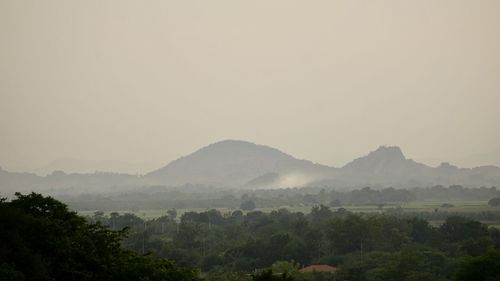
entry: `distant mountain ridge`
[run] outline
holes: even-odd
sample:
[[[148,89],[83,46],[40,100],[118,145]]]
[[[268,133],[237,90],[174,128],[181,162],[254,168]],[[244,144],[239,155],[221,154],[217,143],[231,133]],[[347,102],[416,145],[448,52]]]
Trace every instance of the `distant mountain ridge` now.
[[[211,144],[166,165],[143,176],[108,173],[76,174],[67,174],[63,172],[55,172],[44,177],[26,173],[13,173],[0,169],[0,193],[30,190],[46,190],[92,192],[106,192],[112,190],[122,190],[154,185],[169,186],[181,186],[188,184],[233,188],[271,188],[321,186],[342,189],[348,189],[368,186],[377,187],[396,187],[403,188],[442,185],[463,185],[472,187],[489,186],[500,186],[500,168],[493,166],[483,166],[472,168],[460,168],[444,162],[436,168],[406,158],[398,146],[382,146],[366,155],[355,159],[339,169],[296,158],[277,149],[271,147],[238,140],[227,140]]]
[[[157,170],[145,175],[148,180],[166,182],[176,185],[185,183],[219,185],[240,186],[255,179],[271,173],[279,174],[286,181],[287,176],[293,174],[297,179],[297,185],[307,183],[297,178],[302,177],[310,180],[322,178],[334,172],[334,168],[304,160],[297,159],[277,149],[240,140],[225,140],[205,147],[187,156],[180,158]],[[281,184],[278,182],[269,182],[266,184]]]
[[[484,166],[472,168],[460,168],[446,163],[442,163],[437,167],[431,167],[406,158],[400,148],[396,146],[381,146],[376,150],[371,152],[365,156],[356,159],[343,166],[335,177],[315,183],[315,184],[331,186],[342,186],[345,188],[351,188],[366,186],[378,186],[385,187],[389,186],[401,188],[440,185],[451,185],[458,184],[477,187],[482,186],[498,186],[500,183],[500,168],[493,166]]]

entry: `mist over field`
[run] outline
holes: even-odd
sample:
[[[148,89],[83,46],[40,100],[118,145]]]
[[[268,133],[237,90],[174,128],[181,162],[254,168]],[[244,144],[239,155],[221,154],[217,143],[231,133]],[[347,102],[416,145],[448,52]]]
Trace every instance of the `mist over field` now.
[[[189,0],[185,1],[75,0],[0,1],[0,280],[19,281],[89,280],[200,281],[443,281],[500,280],[500,15],[500,2],[494,0],[418,1],[381,0],[367,1],[327,0],[307,1],[275,0],[271,1]]]

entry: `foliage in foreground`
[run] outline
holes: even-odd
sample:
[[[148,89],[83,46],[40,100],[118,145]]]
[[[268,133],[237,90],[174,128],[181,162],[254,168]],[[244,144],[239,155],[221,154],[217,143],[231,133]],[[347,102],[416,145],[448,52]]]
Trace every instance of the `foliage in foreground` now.
[[[51,198],[32,193],[28,195],[16,194],[17,198],[10,202],[0,200],[0,276],[0,280],[20,281],[25,280],[65,280],[69,281],[98,280],[108,281],[119,280],[123,281],[134,280],[152,281],[156,280],[171,281],[179,281],[198,280],[197,274],[194,270],[178,268],[173,262],[142,256],[121,247],[121,240],[126,231],[112,231],[98,223],[94,224],[89,223],[74,212],[69,211],[65,205]]]
[[[123,230],[113,231],[99,223],[89,223],[83,218],[68,210],[65,205],[51,198],[32,193],[28,195],[19,195],[12,202],[0,201],[0,280],[16,281],[21,280],[67,280],[71,281],[100,280],[180,281],[199,280],[197,271],[179,267],[161,257],[167,257],[189,266],[201,266],[207,280],[272,281],[318,281],[335,280],[368,281],[439,281],[500,280],[500,233],[478,222],[460,217],[449,217],[441,227],[432,227],[425,220],[385,216],[361,216],[342,211],[332,212],[325,206],[315,207],[309,215],[281,210],[267,214],[252,212],[245,215],[238,210],[226,218],[214,210],[202,213],[185,213],[180,223],[176,223],[174,211],[170,212],[167,217],[147,223],[132,215],[112,215],[107,221],[111,227]],[[339,266],[336,274],[301,274],[298,261],[303,265],[311,263],[326,263]],[[145,249],[153,252],[156,258],[137,254],[140,243]],[[122,242],[129,225],[133,235]],[[101,213],[92,219],[96,221],[105,219]],[[122,248],[123,242],[137,252]]]
[[[486,254],[478,257],[470,257],[466,259],[462,262],[461,267],[457,271],[455,277],[456,281],[482,280],[487,281],[491,281],[500,280],[500,251],[491,251]]]

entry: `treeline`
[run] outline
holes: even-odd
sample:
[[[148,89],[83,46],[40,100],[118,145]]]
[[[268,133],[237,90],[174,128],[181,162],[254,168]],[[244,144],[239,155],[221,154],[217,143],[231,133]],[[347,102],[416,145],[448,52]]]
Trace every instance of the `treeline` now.
[[[408,218],[413,217],[435,222],[445,221],[448,218],[454,216],[460,216],[466,218],[483,222],[491,222],[496,223],[500,221],[500,211],[492,211],[470,212],[460,212],[446,211],[446,208],[440,208],[433,211],[424,211],[420,212],[410,211],[404,211],[400,208],[396,207],[397,208],[388,208],[383,211],[384,214]]]
[[[108,217],[99,212],[89,220],[99,221],[115,229],[130,228],[130,236],[123,242],[127,247],[141,253],[149,253],[158,258],[170,259],[183,266],[199,268],[207,280],[228,280],[232,276],[238,280],[251,279],[248,274],[260,269],[277,267],[297,280],[301,280],[306,277],[297,273],[298,268],[313,264],[328,264],[338,267],[338,272],[331,276],[318,274],[309,276],[307,280],[389,280],[399,281],[422,280],[469,280],[460,278],[459,272],[471,272],[461,269],[471,259],[487,256],[498,257],[500,246],[500,231],[473,220],[458,216],[449,216],[441,226],[433,227],[424,219],[383,214],[353,214],[342,208],[335,210],[323,205],[312,207],[310,214],[295,213],[282,209],[267,213],[256,211],[245,213],[238,210],[228,214],[222,214],[217,210],[184,213],[179,219],[173,210],[164,216],[153,220],[145,221],[132,214],[113,214]],[[495,274],[499,274],[500,268],[496,268]]]
[[[194,270],[177,267],[173,262],[162,259],[156,259],[142,255],[122,247],[121,243],[126,233],[126,230],[112,231],[100,224],[89,223],[74,212],[69,211],[65,205],[49,197],[44,197],[38,194],[23,195],[17,194],[17,198],[8,203],[5,199],[0,199],[0,280],[11,281],[92,281],[96,280],[109,281],[135,281],[139,280],[150,281],[191,281],[200,280],[198,272]]]
[[[224,190],[199,186],[188,186],[174,189],[162,187],[153,187],[145,188],[138,192],[120,192],[103,195],[87,194],[76,196],[63,196],[57,197],[67,203],[73,208],[79,210],[101,210],[105,211],[122,210],[136,211],[142,209],[195,208],[230,208],[237,209],[243,201],[251,199],[255,204],[257,208],[262,207],[274,208],[282,206],[313,206],[319,204],[335,207],[346,205],[357,205],[402,204],[414,201],[429,200],[438,200],[446,202],[453,200],[489,200],[496,197],[500,197],[500,193],[496,187],[467,188],[457,185],[448,187],[436,186],[427,188],[397,189],[392,188],[376,189],[368,187],[351,191],[330,190],[318,187],[280,189],[266,190]]]
[[[84,219],[58,201],[38,194],[19,195],[10,202],[0,199],[0,280],[68,280],[73,281],[100,280],[109,281],[120,280],[167,281],[208,280],[291,281],[347,280],[356,281],[441,281],[500,280],[500,231],[470,219],[456,216],[449,217],[440,227],[432,227],[426,220],[379,214],[353,214],[342,208],[332,210],[324,205],[314,206],[309,214],[295,213],[282,209],[267,213],[257,211],[246,213],[238,210],[226,215],[215,210],[184,213],[179,219],[175,210],[170,210],[163,216],[157,219],[145,221],[132,214],[112,213],[109,217],[98,211],[94,216]],[[337,273],[299,273],[300,267],[311,264],[328,264],[338,267]]]

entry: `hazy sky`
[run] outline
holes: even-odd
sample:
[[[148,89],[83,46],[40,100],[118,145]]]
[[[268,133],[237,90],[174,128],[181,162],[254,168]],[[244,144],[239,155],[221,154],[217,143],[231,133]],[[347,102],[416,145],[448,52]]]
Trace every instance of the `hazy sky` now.
[[[276,147],[297,157],[338,167],[382,145],[400,145],[407,156],[434,165],[441,161],[450,161],[461,165],[500,164],[500,0],[342,1],[234,1],[124,1],[48,1],[0,0],[0,165],[16,167],[38,167],[60,158],[118,161],[143,164],[141,172],[166,163],[205,145],[224,139],[242,139]]]

